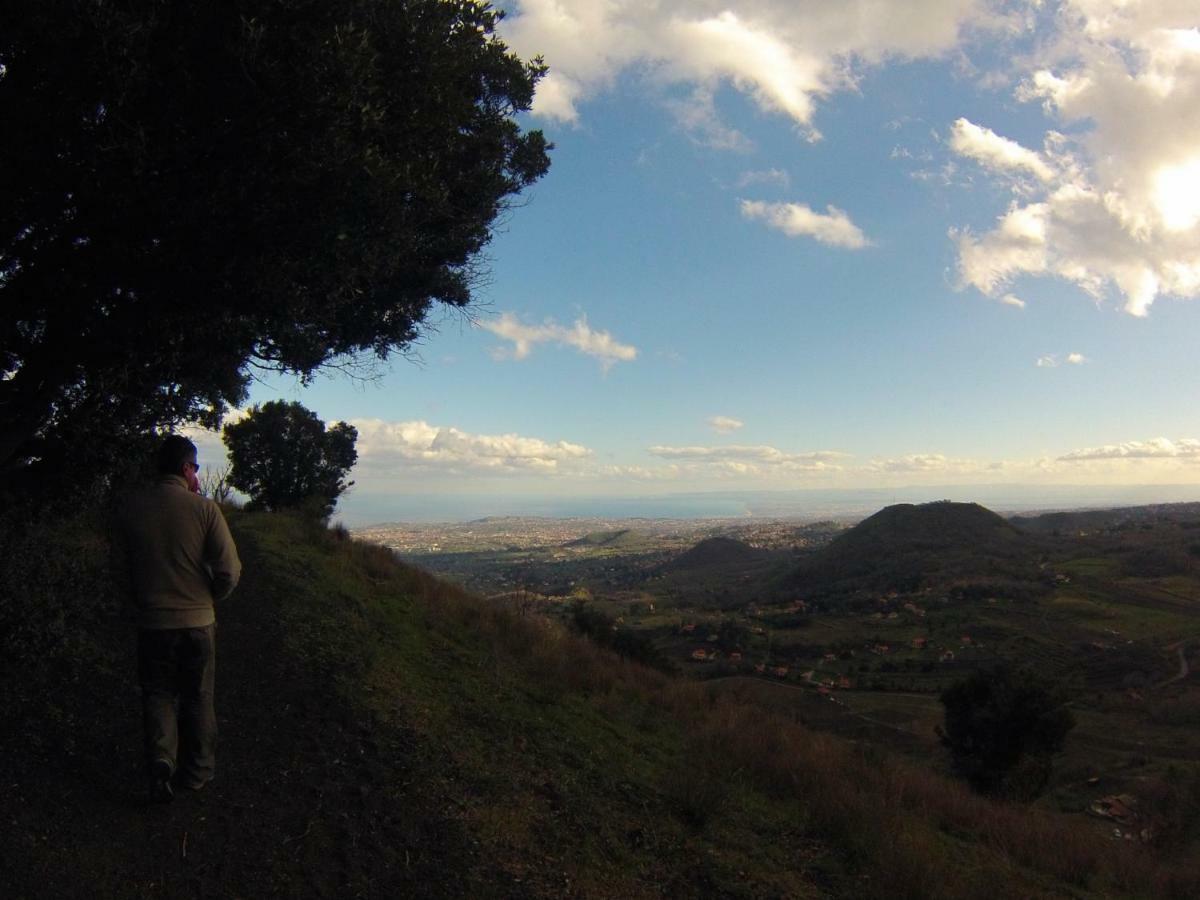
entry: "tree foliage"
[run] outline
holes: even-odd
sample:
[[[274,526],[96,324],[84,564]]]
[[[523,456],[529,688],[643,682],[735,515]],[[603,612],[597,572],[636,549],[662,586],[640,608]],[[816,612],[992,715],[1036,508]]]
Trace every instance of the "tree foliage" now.
[[[621,656],[665,672],[674,671],[674,665],[648,636],[633,630],[619,627],[614,619],[585,602],[576,601],[571,608],[571,621],[576,630],[600,645],[609,648]]]
[[[344,479],[356,461],[357,430],[343,421],[328,428],[317,415],[296,402],[273,401],[252,408],[244,419],[224,426],[223,439],[228,449],[231,467],[227,482],[252,497],[252,504],[270,510],[309,508],[325,518],[331,513],[338,497],[352,484]]]
[[[943,744],[950,750],[956,768],[980,791],[1027,800],[1041,792],[1049,778],[1053,755],[1060,751],[1067,735],[1075,723],[1060,694],[1031,672],[1002,666],[992,671],[979,671],[949,687],[941,695],[944,712]]]
[[[519,59],[494,35],[499,12],[477,0],[252,0],[181,3],[153,0],[11,0],[0,18],[0,254],[0,472],[65,469],[67,461],[104,465],[94,454],[118,445],[123,436],[189,420],[215,426],[225,405],[243,400],[249,367],[262,366],[305,376],[346,359],[380,359],[411,344],[432,304],[468,304],[480,256],[496,219],[515,195],[546,172],[548,146],[540,131],[522,131],[514,116],[529,108],[544,65]]]

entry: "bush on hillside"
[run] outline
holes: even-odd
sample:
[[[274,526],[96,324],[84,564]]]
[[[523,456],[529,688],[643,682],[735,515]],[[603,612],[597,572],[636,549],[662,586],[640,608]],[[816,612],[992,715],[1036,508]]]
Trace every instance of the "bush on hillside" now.
[[[943,729],[939,729],[943,744],[950,750],[955,767],[977,790],[1014,799],[1033,799],[1043,790],[1050,777],[1053,756],[1061,750],[1066,737],[1075,723],[1060,694],[1031,672],[1001,666],[991,671],[979,671],[947,688],[940,697],[945,711]]]
[[[670,660],[660,651],[648,637],[628,629],[619,627],[611,617],[583,602],[576,602],[572,608],[572,623],[576,631],[588,637],[597,643],[614,651],[623,657],[665,672],[673,671],[674,667]]]
[[[99,675],[117,673],[129,662],[115,656],[111,632],[124,630],[118,618],[123,605],[120,587],[112,577],[114,555],[104,535],[102,514],[95,509],[68,513],[58,509],[34,516],[28,509],[10,507],[0,518],[0,617],[0,716],[8,735],[38,752],[69,752],[88,737],[77,719],[88,710],[87,692],[101,689]]]
[[[1156,546],[1148,546],[1133,551],[1122,560],[1122,569],[1126,575],[1133,577],[1164,577],[1185,574],[1191,570],[1193,564],[1185,555],[1171,548]]]

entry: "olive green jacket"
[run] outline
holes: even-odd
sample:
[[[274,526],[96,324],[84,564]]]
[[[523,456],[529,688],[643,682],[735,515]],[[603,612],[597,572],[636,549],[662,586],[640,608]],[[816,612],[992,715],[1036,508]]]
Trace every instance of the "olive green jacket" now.
[[[155,484],[135,492],[120,510],[119,519],[129,567],[131,589],[137,608],[138,627],[145,629],[201,628],[215,623],[214,603],[228,597],[240,579],[241,565],[232,536],[217,503],[189,491],[183,476],[163,475]]]

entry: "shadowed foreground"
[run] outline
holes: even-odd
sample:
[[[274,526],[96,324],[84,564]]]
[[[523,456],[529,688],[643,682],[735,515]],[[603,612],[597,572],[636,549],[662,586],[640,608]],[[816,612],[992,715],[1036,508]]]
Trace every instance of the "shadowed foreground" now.
[[[283,515],[235,513],[229,519],[246,567],[241,586],[218,613],[217,711],[221,734],[216,782],[197,795],[182,794],[169,806],[148,805],[139,767],[139,713],[132,630],[111,616],[81,635],[86,605],[71,592],[41,592],[26,618],[56,599],[59,652],[21,678],[10,677],[4,702],[16,727],[0,741],[7,767],[0,785],[0,879],[7,897],[743,897],[1194,897],[1198,868],[1111,843],[1088,820],[995,803],[878,749],[816,734],[749,697],[642,668],[540,619],[504,611],[396,562],[390,553]],[[86,529],[59,575],[67,585],[102,580],[101,538]]]

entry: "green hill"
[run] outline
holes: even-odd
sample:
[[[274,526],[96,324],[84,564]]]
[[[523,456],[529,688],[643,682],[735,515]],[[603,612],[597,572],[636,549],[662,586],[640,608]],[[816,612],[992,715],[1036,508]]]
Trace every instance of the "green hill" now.
[[[7,897],[799,897],[1007,897],[1195,896],[1200,869],[1161,860],[1148,848],[1115,845],[1090,820],[981,800],[956,783],[880,751],[816,734],[766,707],[630,664],[545,620],[506,612],[397,562],[391,553],[282,515],[235,513],[230,522],[247,568],[242,585],[219,613],[218,717],[222,733],[217,780],[203,793],[157,808],[144,804],[138,766],[138,719],[130,634],[111,606],[103,531],[85,521],[54,522],[6,536],[0,619],[4,778],[0,780],[0,877]]]
[[[592,532],[580,538],[568,542],[563,546],[572,547],[589,548],[626,551],[635,550],[646,546],[647,542],[645,536],[631,529],[621,529],[609,531]]]
[[[897,590],[907,592],[933,586],[942,587],[973,580],[988,579],[1033,585],[1037,582],[1036,553],[1031,543],[1004,518],[977,504],[945,501],[918,505],[902,504],[887,507],[842,534],[798,566],[790,578],[793,585],[820,594],[847,594],[857,591]]]
[[[669,572],[736,566],[759,561],[765,557],[763,553],[743,542],[727,537],[718,536],[703,540],[666,564],[663,569]]]

